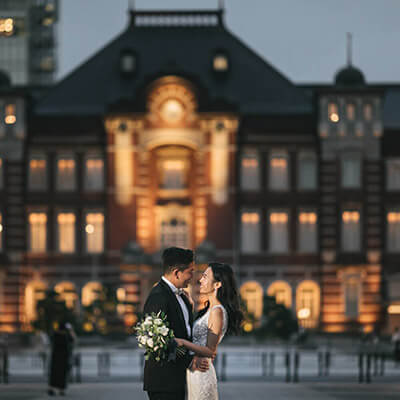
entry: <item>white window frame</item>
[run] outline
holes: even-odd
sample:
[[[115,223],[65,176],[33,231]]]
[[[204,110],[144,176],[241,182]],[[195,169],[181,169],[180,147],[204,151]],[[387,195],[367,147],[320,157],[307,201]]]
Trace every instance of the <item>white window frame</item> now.
[[[286,192],[290,190],[290,181],[291,183],[290,174],[290,160],[289,153],[285,150],[272,150],[268,156],[268,190],[276,192]],[[283,180],[273,180],[274,168],[271,164],[272,164],[274,158],[281,158],[286,160],[286,174]],[[281,186],[277,185],[276,186],[276,182],[284,182],[285,184]]]
[[[55,168],[55,186],[57,191],[60,192],[72,192],[77,190],[77,156],[72,153],[62,153],[57,155],[55,162],[56,163]],[[73,184],[71,188],[64,188],[59,184],[61,183],[60,178],[61,178],[59,173],[58,164],[60,159],[70,159],[74,161],[74,167]]]
[[[288,209],[270,209],[267,214],[268,222],[268,251],[273,254],[282,255],[290,253],[290,213]],[[272,234],[272,229],[273,224],[271,221],[271,215],[274,214],[286,214],[286,248],[284,249],[273,249],[271,240]]]
[[[28,187],[29,191],[35,192],[39,192],[46,191],[48,188],[48,159],[45,153],[33,153],[29,155],[28,168]],[[32,186],[31,177],[32,176],[31,165],[30,166],[32,160],[44,160],[45,164],[44,173],[44,183],[43,187],[38,187]]]
[[[362,250],[362,217],[360,209],[356,208],[344,208],[341,212],[341,251],[344,253],[360,253]],[[355,212],[358,213],[358,246],[356,249],[355,247],[350,249],[345,246],[349,244],[349,240],[345,239],[345,227],[346,225],[344,221],[344,213],[346,213],[347,212],[351,213]]]
[[[240,217],[240,249],[241,253],[246,254],[256,254],[261,252],[261,236],[262,232],[261,217],[261,210],[257,209],[244,208],[241,210]],[[245,232],[244,229],[245,224],[243,221],[243,216],[246,214],[257,214],[258,218],[258,222],[248,222],[252,226],[257,224],[257,229],[256,233],[258,237],[255,240],[253,248],[249,248],[245,249],[244,244],[246,241],[244,237]],[[253,218],[253,215],[249,215],[248,218]]]
[[[27,225],[28,233],[28,252],[31,254],[44,254],[47,252],[48,248],[49,226],[49,214],[47,210],[41,209],[32,209],[28,211],[28,227]],[[32,235],[30,219],[31,214],[45,214],[46,218],[45,224],[44,225],[45,229],[44,234],[44,248],[39,250],[34,250],[32,247]]]
[[[255,191],[260,190],[261,182],[261,167],[260,163],[261,159],[260,155],[258,151],[254,149],[245,149],[241,155],[240,162],[240,186],[242,190],[247,191]],[[254,174],[255,172],[254,183],[246,176],[246,167],[242,166],[245,159],[255,159],[257,164],[255,170]]]
[[[303,208],[298,210],[297,217],[297,251],[302,254],[314,254],[318,252],[318,222],[319,220],[317,210],[314,208]],[[304,213],[311,214],[315,214],[316,219],[314,227],[315,231],[313,233],[315,237],[313,239],[313,249],[306,249],[301,247],[301,239],[302,233],[301,231],[303,224],[307,224],[311,225],[311,222],[306,222],[302,223],[300,220],[300,215]]]
[[[83,229],[85,240],[85,253],[88,254],[101,254],[105,252],[105,214],[103,209],[86,209],[84,213]],[[101,214],[103,215],[102,240],[102,250],[100,251],[89,251],[88,244],[88,237],[89,233],[87,231],[87,227],[88,223],[87,218],[89,214]]]
[[[77,241],[76,228],[78,220],[76,211],[71,209],[58,209],[55,214],[56,236],[56,249],[57,253],[62,254],[68,255],[71,254],[76,254],[77,250]],[[60,243],[61,245],[60,225],[58,221],[58,218],[60,214],[73,214],[75,218],[73,226],[73,247],[72,251],[62,251],[61,248]]]
[[[84,167],[83,169],[84,177],[83,181],[84,185],[84,191],[87,192],[99,192],[104,191],[105,185],[105,162],[104,157],[100,154],[90,153],[84,156]],[[87,164],[89,160],[100,160],[102,161],[102,165],[101,184],[98,188],[91,188],[88,186],[88,182],[90,181],[89,177],[89,173],[88,166]]]

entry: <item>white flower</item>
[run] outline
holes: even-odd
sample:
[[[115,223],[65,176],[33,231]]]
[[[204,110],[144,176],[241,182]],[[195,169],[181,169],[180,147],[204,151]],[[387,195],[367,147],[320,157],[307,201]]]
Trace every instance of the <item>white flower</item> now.
[[[140,343],[144,345],[145,345],[148,340],[149,339],[145,336],[142,336],[140,340]]]
[[[152,348],[154,344],[153,341],[153,339],[149,338],[147,341],[147,346],[151,347]]]
[[[154,346],[154,351],[157,351],[159,347],[157,345],[155,348]]]
[[[166,326],[163,326],[158,328],[158,333],[159,333],[164,336],[166,336],[168,334],[169,330]]]
[[[154,321],[154,324],[157,325],[162,325],[162,320],[160,318],[156,318]]]

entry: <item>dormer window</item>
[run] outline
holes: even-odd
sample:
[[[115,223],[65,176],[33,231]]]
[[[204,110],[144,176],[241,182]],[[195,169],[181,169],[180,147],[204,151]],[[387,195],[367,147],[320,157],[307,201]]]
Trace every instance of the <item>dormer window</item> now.
[[[340,122],[339,121],[339,113],[337,104],[333,103],[329,103],[328,108],[328,116],[330,121],[334,123]]]
[[[221,52],[219,52],[213,56],[213,70],[218,73],[225,72],[229,69],[229,61],[228,57],[225,53]]]
[[[15,104],[7,104],[5,108],[5,123],[8,125],[12,125],[16,123],[16,108]]]
[[[125,51],[121,53],[120,62],[120,70],[122,74],[127,75],[131,75],[135,73],[137,65],[136,61],[136,57],[134,53],[131,51]]]

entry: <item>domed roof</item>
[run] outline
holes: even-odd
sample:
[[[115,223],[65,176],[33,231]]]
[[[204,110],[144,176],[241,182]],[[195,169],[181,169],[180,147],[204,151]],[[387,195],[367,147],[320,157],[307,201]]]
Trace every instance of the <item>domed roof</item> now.
[[[335,84],[341,86],[361,86],[365,85],[365,78],[362,72],[357,68],[351,65],[348,65],[338,71],[335,77]]]
[[[0,88],[3,88],[11,86],[11,82],[10,78],[4,71],[0,70]]]

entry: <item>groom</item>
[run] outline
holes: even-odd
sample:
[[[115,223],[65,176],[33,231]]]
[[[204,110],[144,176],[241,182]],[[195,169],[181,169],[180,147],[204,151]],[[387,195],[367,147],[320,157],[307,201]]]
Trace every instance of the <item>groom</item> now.
[[[163,271],[163,276],[156,286],[151,291],[144,307],[143,314],[157,313],[162,310],[167,316],[170,328],[174,331],[175,337],[191,340],[192,336],[193,317],[192,306],[182,289],[186,288],[192,279],[194,270],[193,251],[176,247],[171,247],[164,250],[162,255]],[[161,363],[151,359],[145,361],[144,372],[144,389],[148,394],[150,400],[185,400],[186,369],[190,367],[204,372],[208,370],[208,360],[194,357],[187,352],[184,356],[177,356],[176,361]]]

